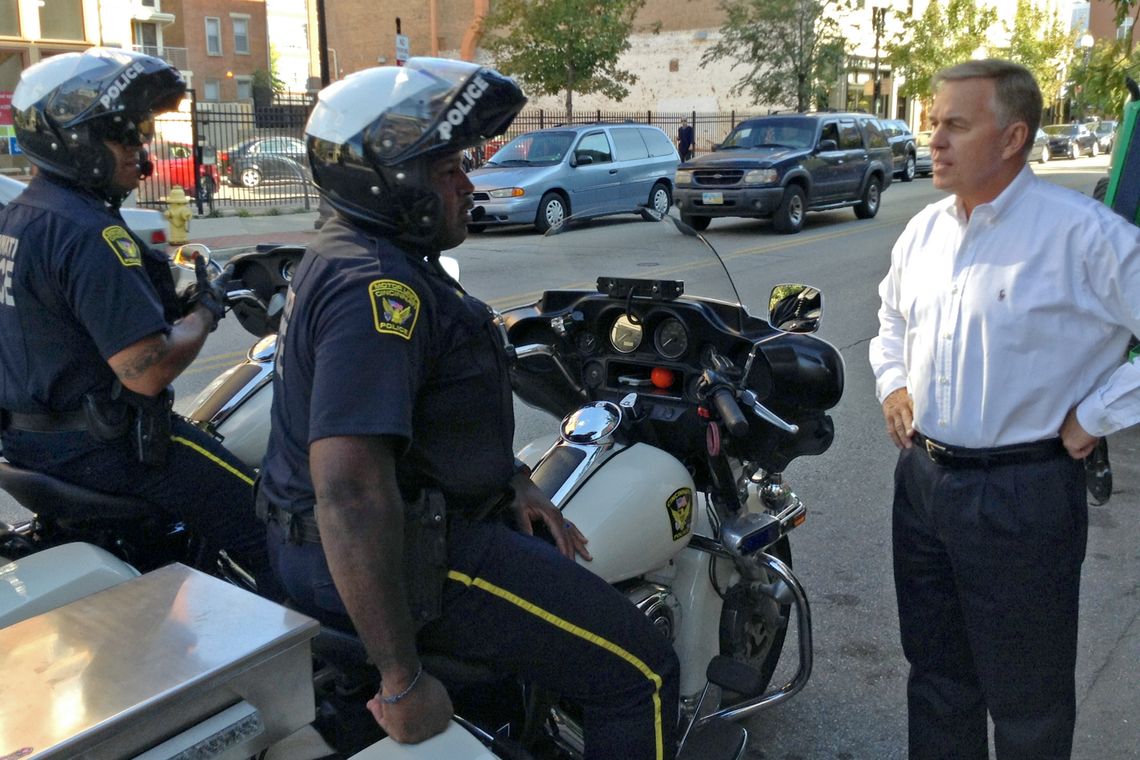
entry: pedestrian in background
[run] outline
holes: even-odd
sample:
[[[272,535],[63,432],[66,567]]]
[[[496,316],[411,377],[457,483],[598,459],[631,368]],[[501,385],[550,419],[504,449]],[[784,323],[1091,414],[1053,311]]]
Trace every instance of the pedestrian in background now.
[[[693,156],[694,136],[693,128],[689,123],[687,118],[683,118],[677,134],[677,143],[679,156],[682,162],[689,160]]]
[[[889,437],[901,450],[895,473],[893,528],[894,570],[903,650],[912,668],[907,685],[910,758],[988,759],[987,711],[993,721],[997,760],[1070,758],[1074,728],[1078,601],[1088,522],[1083,459],[1105,435],[1140,421],[1140,367],[1121,362],[1130,336],[1140,328],[1140,230],[1086,196],[1038,179],[1025,164],[1043,110],[1040,89],[1026,68],[1003,60],[973,60],[936,73],[931,142],[934,186],[952,195],[929,206],[912,219],[893,248],[889,272],[881,284],[880,332],[869,348]]]

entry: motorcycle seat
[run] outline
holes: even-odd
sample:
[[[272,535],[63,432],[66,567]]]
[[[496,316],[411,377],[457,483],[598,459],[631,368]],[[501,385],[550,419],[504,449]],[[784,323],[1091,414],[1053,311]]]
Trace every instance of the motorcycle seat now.
[[[8,492],[21,505],[39,516],[61,524],[79,524],[89,521],[133,521],[154,516],[158,507],[138,497],[106,494],[69,483],[45,474],[18,467],[7,462],[0,462],[0,488]]]

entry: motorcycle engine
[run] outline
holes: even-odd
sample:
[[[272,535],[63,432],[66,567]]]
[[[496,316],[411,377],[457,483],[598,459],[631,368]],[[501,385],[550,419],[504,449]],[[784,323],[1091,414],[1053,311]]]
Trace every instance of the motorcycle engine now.
[[[631,585],[624,589],[629,600],[648,617],[653,626],[670,642],[674,641],[677,629],[680,625],[682,612],[680,603],[668,587],[643,581],[631,581]]]

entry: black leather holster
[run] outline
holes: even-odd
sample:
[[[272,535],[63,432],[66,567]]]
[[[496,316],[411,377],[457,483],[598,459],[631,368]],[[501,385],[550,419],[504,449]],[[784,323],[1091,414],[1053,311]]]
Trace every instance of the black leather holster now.
[[[404,525],[404,573],[407,601],[416,629],[440,617],[442,613],[442,599],[443,585],[447,575],[447,527],[448,523],[444,498],[440,491],[432,489],[424,489],[417,500],[406,502]]]

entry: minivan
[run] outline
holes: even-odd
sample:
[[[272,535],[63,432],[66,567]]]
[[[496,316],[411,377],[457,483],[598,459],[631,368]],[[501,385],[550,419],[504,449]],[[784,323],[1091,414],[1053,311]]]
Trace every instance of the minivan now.
[[[520,135],[498,149],[482,167],[468,174],[475,188],[468,227],[471,232],[480,232],[490,225],[532,224],[542,233],[572,214],[578,216],[633,212],[647,206],[663,214],[671,207],[674,175],[680,160],[674,144],[661,129],[649,125],[596,123],[548,128]]]

